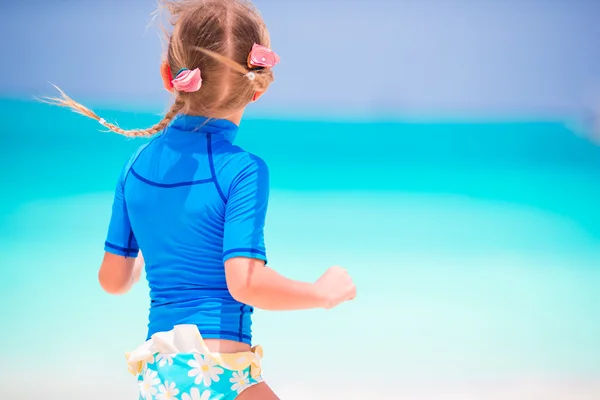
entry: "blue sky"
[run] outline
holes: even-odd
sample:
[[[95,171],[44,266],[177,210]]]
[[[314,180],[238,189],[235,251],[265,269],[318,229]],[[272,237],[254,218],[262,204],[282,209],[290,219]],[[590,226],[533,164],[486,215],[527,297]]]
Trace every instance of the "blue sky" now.
[[[256,4],[264,16],[271,30],[274,48],[282,57],[272,92],[260,102],[265,109],[342,110],[367,113],[385,109],[445,114],[512,113],[540,114],[573,112],[594,104],[600,93],[600,23],[600,2],[592,0],[396,0],[347,1],[335,0],[280,1],[256,0]],[[50,82],[60,85],[72,95],[87,101],[128,104],[132,107],[164,107],[168,98],[162,88],[158,74],[161,46],[156,27],[149,25],[155,0],[21,0],[0,3],[0,51],[3,61],[0,65],[0,95],[24,97],[53,93]]]

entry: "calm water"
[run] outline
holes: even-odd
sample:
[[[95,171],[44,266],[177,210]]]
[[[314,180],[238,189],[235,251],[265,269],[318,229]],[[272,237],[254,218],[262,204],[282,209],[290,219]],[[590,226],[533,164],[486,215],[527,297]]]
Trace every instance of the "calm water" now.
[[[243,124],[236,143],[266,159],[272,171],[272,195],[266,234],[271,266],[294,278],[313,280],[329,265],[344,264],[355,278],[360,292],[356,301],[332,311],[256,314],[254,329],[255,342],[265,345],[265,376],[285,399],[387,398],[426,399],[553,399],[578,400],[600,398],[600,154],[600,150],[559,124],[531,122],[499,123],[440,123],[250,120]],[[3,353],[4,394],[10,399],[53,398],[135,398],[135,384],[126,371],[123,354],[146,337],[147,289],[144,282],[123,298],[102,294],[96,279],[116,178],[125,160],[144,140],[130,140],[99,131],[98,124],[63,110],[32,103],[0,101],[2,113],[0,175],[5,190],[0,201],[0,285]],[[145,127],[159,119],[155,114],[105,112],[124,127]],[[33,389],[31,375],[34,370],[40,389]]]

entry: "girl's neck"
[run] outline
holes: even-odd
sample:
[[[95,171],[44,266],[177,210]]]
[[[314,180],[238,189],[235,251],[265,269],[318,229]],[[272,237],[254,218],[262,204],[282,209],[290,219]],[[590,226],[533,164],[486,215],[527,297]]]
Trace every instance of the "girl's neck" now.
[[[239,126],[245,110],[243,109],[242,109],[233,114],[232,114],[225,118],[222,118],[228,120],[233,123]]]
[[[238,126],[240,125],[245,109],[240,110],[228,115],[216,118],[217,119],[221,119],[229,121],[233,123]],[[192,110],[185,112],[185,114],[195,116],[200,116],[207,117],[201,113],[197,113]]]

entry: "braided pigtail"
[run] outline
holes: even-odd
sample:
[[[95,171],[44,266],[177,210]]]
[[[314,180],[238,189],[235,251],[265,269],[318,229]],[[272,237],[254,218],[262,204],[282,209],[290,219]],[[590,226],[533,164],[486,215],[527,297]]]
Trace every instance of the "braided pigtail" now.
[[[114,124],[108,122],[96,114],[94,111],[70,98],[66,93],[59,88],[55,86],[60,93],[60,97],[41,99],[46,103],[70,109],[74,112],[88,117],[97,121],[111,131],[129,137],[144,137],[151,136],[164,130],[170,123],[183,109],[185,105],[185,101],[179,95],[173,104],[162,120],[152,127],[145,129],[141,129],[125,130]]]

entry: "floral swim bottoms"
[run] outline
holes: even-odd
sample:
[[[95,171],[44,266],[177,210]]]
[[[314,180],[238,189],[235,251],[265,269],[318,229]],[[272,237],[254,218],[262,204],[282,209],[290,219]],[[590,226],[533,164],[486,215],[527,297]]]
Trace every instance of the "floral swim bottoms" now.
[[[211,353],[207,348],[196,325],[178,325],[171,331],[158,333],[137,349],[126,355],[130,372],[137,377],[140,396],[139,400],[233,400],[244,390],[255,384],[262,382],[260,364],[263,349],[259,346],[252,347],[252,351],[230,354]]]

